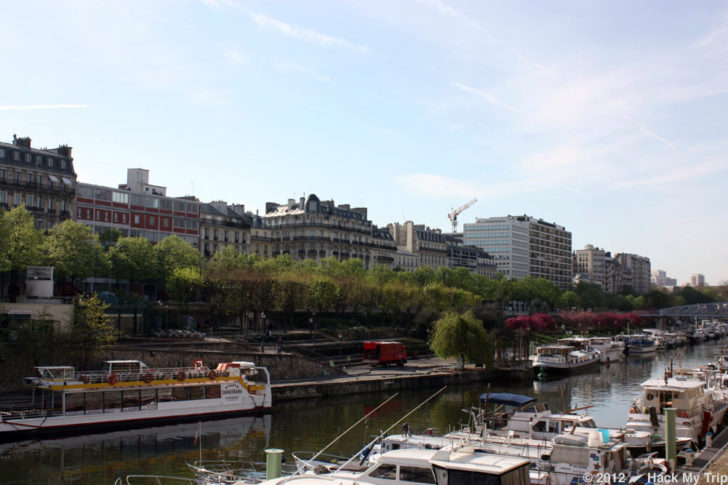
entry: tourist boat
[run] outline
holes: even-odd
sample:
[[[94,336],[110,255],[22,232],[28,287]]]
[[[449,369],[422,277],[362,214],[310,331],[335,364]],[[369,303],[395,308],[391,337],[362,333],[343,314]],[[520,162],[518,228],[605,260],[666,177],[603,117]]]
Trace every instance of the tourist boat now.
[[[596,483],[627,482],[631,476],[628,457],[627,446],[622,443],[615,443],[603,440],[603,434],[593,429],[589,435],[573,434],[562,434],[553,438],[553,447],[549,460],[550,464],[549,471],[551,485],[567,485],[592,482]]]
[[[589,344],[595,349],[600,351],[601,363],[606,364],[623,360],[625,355],[625,346],[624,342],[620,342],[615,340],[610,337],[589,337]]]
[[[651,378],[641,385],[643,392],[632,404],[626,425],[627,429],[646,431],[658,434],[664,439],[664,430],[665,420],[664,409],[671,407],[676,409],[676,436],[688,438],[696,445],[700,445],[708,431],[716,432],[728,409],[728,398],[724,390],[714,387],[703,379],[685,375],[673,376],[666,372],[665,378]]]
[[[37,376],[24,378],[24,385],[32,389],[32,396],[28,407],[0,410],[0,439],[15,439],[25,434],[39,434],[84,431],[93,428],[107,428],[128,427],[140,423],[156,423],[163,420],[187,421],[216,416],[225,416],[270,408],[271,404],[270,376],[266,368],[257,366],[250,362],[229,362],[219,364],[216,369],[207,368],[201,360],[195,360],[192,367],[151,368],[139,360],[113,360],[105,362],[103,370],[80,372],[69,366],[36,366]]]
[[[600,352],[589,345],[588,339],[575,337],[576,338],[560,339],[557,344],[536,347],[536,355],[532,357],[532,364],[535,374],[567,374],[587,370],[599,365],[601,358]]]

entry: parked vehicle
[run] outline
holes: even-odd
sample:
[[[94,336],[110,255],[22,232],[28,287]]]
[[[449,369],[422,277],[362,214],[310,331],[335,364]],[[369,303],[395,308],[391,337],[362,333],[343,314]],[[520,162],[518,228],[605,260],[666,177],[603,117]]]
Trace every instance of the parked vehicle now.
[[[363,363],[374,366],[381,365],[386,367],[390,365],[402,365],[407,362],[407,355],[405,346],[401,343],[397,342],[371,341],[364,343],[363,358]]]

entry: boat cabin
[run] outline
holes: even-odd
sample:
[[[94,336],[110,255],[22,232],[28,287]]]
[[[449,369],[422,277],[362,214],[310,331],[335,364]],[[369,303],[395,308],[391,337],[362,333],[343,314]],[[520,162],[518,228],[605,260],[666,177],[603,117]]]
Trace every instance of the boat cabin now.
[[[122,375],[133,374],[135,375],[144,374],[149,368],[144,362],[137,360],[109,360],[104,362],[104,369],[108,375]]]
[[[664,408],[668,407],[672,407],[678,410],[678,412],[684,411],[691,415],[698,412],[695,408],[701,405],[700,399],[704,396],[703,381],[693,378],[674,377],[665,379],[654,378],[647,381],[642,384],[644,391],[642,405],[648,409],[654,407],[658,414],[664,414]]]
[[[23,386],[42,386],[46,387],[75,381],[75,368],[70,366],[40,366],[35,367],[37,375],[33,377],[27,377],[23,379]]]

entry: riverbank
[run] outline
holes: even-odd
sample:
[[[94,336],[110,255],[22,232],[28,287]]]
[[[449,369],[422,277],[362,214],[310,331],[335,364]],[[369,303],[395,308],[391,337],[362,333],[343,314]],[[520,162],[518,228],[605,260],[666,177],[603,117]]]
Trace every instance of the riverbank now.
[[[435,358],[411,360],[405,366],[385,368],[373,368],[367,365],[352,366],[344,368],[344,375],[334,375],[322,377],[281,381],[273,381],[272,386],[273,402],[310,398],[320,398],[332,396],[373,392],[384,392],[398,390],[466,384],[487,380],[490,374],[485,369],[469,366],[458,370],[456,362]]]

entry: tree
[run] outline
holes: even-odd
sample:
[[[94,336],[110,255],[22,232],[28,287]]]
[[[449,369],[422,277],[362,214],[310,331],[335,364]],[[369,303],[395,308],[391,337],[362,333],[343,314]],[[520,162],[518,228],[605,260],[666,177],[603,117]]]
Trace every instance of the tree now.
[[[34,217],[22,206],[17,206],[10,211],[0,213],[0,271],[14,271],[23,270],[30,266],[38,265],[43,261],[42,244],[42,233],[36,229]]]
[[[429,346],[440,358],[457,357],[464,362],[491,365],[493,360],[494,348],[492,338],[484,328],[482,322],[474,317],[471,311],[462,314],[451,312],[445,312],[434,324],[434,332]]]
[[[195,296],[198,291],[203,288],[204,280],[199,269],[195,267],[179,267],[173,269],[171,274],[168,276],[166,288],[172,298],[186,306],[186,303]]]
[[[86,297],[80,297],[74,308],[69,348],[73,349],[76,361],[81,368],[87,368],[105,353],[109,347],[115,343],[118,335],[116,330],[109,324],[108,317],[105,312],[109,305],[101,301],[96,294]]]
[[[75,287],[76,278],[83,279],[91,276],[107,274],[110,267],[108,259],[97,236],[89,226],[69,220],[53,227],[47,238],[48,256],[49,261],[60,275],[70,277]]]
[[[165,238],[155,246],[153,247],[157,262],[158,267],[161,273],[160,278],[166,285],[171,277],[177,269],[188,268],[198,268],[202,260],[202,256],[200,252],[191,246],[189,243],[178,236],[174,235]]]
[[[154,280],[158,275],[156,260],[154,250],[151,244],[146,238],[140,237],[121,237],[115,246],[109,248],[112,275],[118,280],[126,279],[133,283],[146,282]]]

